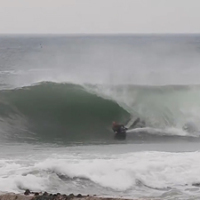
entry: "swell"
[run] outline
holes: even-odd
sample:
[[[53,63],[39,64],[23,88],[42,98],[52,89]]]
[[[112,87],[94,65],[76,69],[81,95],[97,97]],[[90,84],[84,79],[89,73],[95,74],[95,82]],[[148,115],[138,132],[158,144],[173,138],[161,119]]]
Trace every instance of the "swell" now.
[[[46,82],[35,85],[11,90],[4,90],[0,91],[0,112],[1,122],[8,127],[6,134],[10,133],[9,135],[17,134],[19,136],[23,134],[27,135],[35,139],[39,139],[47,141],[57,140],[66,141],[74,140],[79,141],[93,139],[93,140],[110,138],[110,125],[113,120],[122,121],[126,121],[129,117],[129,113],[126,111],[115,102],[101,97],[87,91],[81,85],[67,84],[59,84],[50,82]]]
[[[182,136],[199,137],[199,126],[193,126],[194,122],[198,125],[200,121],[200,96],[199,94],[200,90],[199,86],[161,86],[157,87],[153,86],[146,86],[126,85],[122,86],[94,85],[80,85],[65,83],[42,82],[38,84],[9,90],[0,90],[0,137],[37,140],[47,142],[57,141],[70,142],[78,141],[76,142],[102,141],[113,140],[113,134],[111,130],[111,122],[114,120],[122,123],[126,123],[132,115],[145,120],[147,128],[141,129],[129,130],[127,134],[127,139],[141,140],[150,141],[172,139]],[[183,126],[188,123],[192,132],[187,132],[183,130]]]

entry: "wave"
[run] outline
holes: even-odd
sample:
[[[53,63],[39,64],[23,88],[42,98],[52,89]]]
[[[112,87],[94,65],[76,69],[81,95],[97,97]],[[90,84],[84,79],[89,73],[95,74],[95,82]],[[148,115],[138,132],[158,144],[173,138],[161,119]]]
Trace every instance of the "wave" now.
[[[20,88],[5,90],[0,90],[0,133],[6,137],[26,138],[45,141],[73,141],[104,140],[112,139],[113,134],[110,127],[113,120],[125,123],[129,120],[131,116],[136,116],[141,118],[145,121],[148,128],[129,131],[128,136],[134,138],[144,139],[155,138],[155,136],[163,137],[166,136],[186,136],[197,137],[200,135],[183,131],[182,127],[188,122],[196,120],[196,124],[200,120],[200,116],[198,111],[200,104],[199,86],[192,87],[184,86],[143,86],[123,85],[119,86],[93,85],[81,85],[66,83],[43,82],[38,84]]]
[[[129,113],[126,111],[115,102],[101,97],[87,91],[82,86],[73,84],[62,84],[47,82],[31,86],[10,90],[4,90],[0,91],[1,98],[0,103],[0,114],[2,123],[9,122],[9,125],[14,125],[14,133],[18,132],[18,133],[22,134],[22,132],[30,134],[30,136],[37,137],[47,140],[51,139],[60,140],[77,140],[106,138],[110,138],[110,127],[112,120],[125,121],[129,118]],[[15,128],[17,124],[19,128]]]

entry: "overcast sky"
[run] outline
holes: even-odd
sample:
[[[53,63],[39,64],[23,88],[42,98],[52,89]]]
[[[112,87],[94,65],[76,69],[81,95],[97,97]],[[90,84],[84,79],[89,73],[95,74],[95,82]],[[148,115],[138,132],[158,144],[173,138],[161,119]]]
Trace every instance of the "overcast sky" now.
[[[0,33],[75,33],[79,34],[86,33],[92,34],[93,33],[164,33],[200,33],[200,0],[0,0]]]

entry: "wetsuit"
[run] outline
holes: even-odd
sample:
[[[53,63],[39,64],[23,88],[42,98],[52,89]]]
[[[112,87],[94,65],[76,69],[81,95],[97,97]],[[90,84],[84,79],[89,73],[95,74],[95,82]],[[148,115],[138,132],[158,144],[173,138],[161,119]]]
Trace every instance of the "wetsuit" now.
[[[114,138],[120,140],[125,140],[126,138],[126,132],[127,128],[123,125],[118,124],[120,125],[116,124],[118,125],[113,126],[113,130],[115,134]]]

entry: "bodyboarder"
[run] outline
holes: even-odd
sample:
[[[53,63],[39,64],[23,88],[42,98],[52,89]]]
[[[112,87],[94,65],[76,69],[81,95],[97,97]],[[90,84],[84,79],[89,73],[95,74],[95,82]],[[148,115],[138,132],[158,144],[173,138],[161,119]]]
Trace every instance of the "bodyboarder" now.
[[[114,138],[120,140],[125,140],[126,138],[126,132],[127,128],[125,126],[114,121],[112,123],[112,129],[114,132],[115,133]]]
[[[118,122],[113,121],[112,124],[112,129],[114,132],[115,133],[114,138],[118,140],[125,140],[126,138],[126,131],[129,129],[122,124],[116,123]],[[145,126],[145,122],[144,121],[140,121],[140,117],[139,119],[138,117],[135,121],[134,120],[131,126],[132,127],[136,126],[139,122],[140,122],[144,125],[141,126]]]

